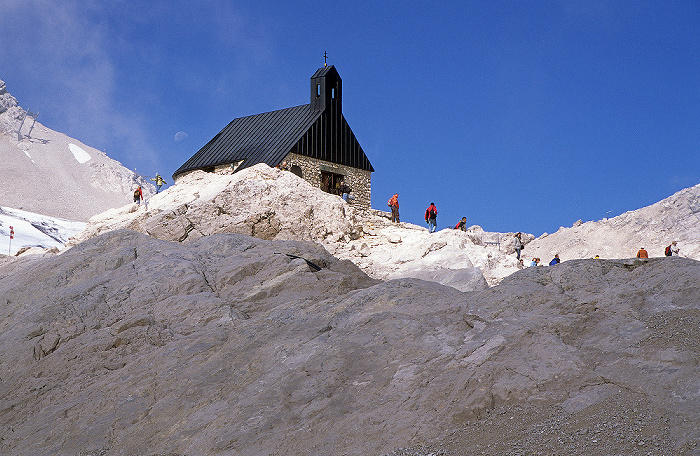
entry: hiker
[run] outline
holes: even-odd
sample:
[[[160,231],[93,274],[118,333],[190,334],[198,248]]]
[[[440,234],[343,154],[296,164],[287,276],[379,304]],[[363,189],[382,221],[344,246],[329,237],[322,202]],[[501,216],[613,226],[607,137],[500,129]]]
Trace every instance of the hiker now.
[[[677,241],[673,241],[670,245],[665,248],[665,256],[679,256],[679,248],[677,245]]]
[[[140,201],[143,200],[143,195],[142,191],[141,186],[138,186],[133,195],[134,201],[136,204],[140,204]]]
[[[637,253],[636,257],[642,259],[648,259],[648,252],[642,247]]]
[[[554,258],[550,261],[549,266],[552,266],[560,263],[560,261],[559,254],[555,254]]]
[[[428,224],[429,232],[432,233],[436,231],[437,225],[436,226],[437,209],[433,202],[431,202],[429,207],[426,209],[425,216],[425,220]]]
[[[155,181],[156,189],[156,194],[158,194],[163,184],[167,184],[166,183],[163,179],[157,172],[155,178],[152,178],[149,180],[154,181]]]
[[[352,199],[354,198],[350,198],[350,192],[352,191],[351,187],[346,184],[344,180],[343,179],[340,183],[340,187],[339,187],[342,198],[345,202],[348,202],[348,199]]]
[[[391,221],[397,223],[401,222],[400,221],[399,214],[399,210],[398,193],[395,193],[388,201],[388,206],[390,206],[392,215],[391,216]]]
[[[455,225],[454,229],[464,231],[466,231],[466,217],[462,217],[462,219]]]
[[[539,265],[540,259],[536,257],[534,258],[533,258],[531,262],[530,267],[537,266]]]
[[[517,256],[516,257],[519,261],[520,257],[521,251],[523,248],[522,240],[521,239],[521,232],[517,232],[514,238],[514,245]]]

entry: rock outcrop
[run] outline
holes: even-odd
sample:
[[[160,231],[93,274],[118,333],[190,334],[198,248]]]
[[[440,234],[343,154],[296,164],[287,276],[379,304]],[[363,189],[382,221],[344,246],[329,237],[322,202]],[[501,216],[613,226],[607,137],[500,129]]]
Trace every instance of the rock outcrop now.
[[[398,448],[425,446],[445,449],[442,454],[502,454],[516,448],[520,455],[555,451],[564,454],[695,454],[700,436],[700,378],[697,361],[700,351],[700,262],[681,258],[619,261],[579,260],[547,268],[528,268],[483,291],[466,293],[417,278],[375,282],[348,261],[339,261],[314,242],[267,241],[239,234],[216,234],[181,243],[157,240],[131,231],[117,230],[89,239],[62,254],[42,259],[20,259],[0,266],[0,411],[0,454],[93,454],[223,454],[383,454]]]
[[[159,239],[183,242],[218,233],[239,233],[270,240],[293,239],[313,241],[321,244],[336,257],[353,261],[372,277],[380,279],[412,277],[436,281],[464,291],[483,289],[488,286],[480,270],[470,260],[470,255],[476,258],[486,257],[485,249],[474,244],[473,238],[460,231],[446,230],[430,235],[427,230],[408,224],[392,225],[388,220],[369,211],[358,210],[338,197],[324,192],[291,173],[260,164],[231,175],[220,175],[202,172],[190,173],[164,192],[149,198],[147,207],[127,205],[93,217],[84,231],[70,241],[73,245],[110,230],[125,228],[148,234]],[[496,249],[492,249],[495,256],[505,259]],[[516,270],[516,262],[512,260],[511,267]]]
[[[0,114],[2,114],[9,109],[17,106],[17,102],[16,98],[11,95],[7,90],[6,85],[4,81],[0,80]]]
[[[578,222],[569,228],[562,228],[555,233],[542,236],[529,244],[526,250],[527,257],[538,256],[544,260],[549,261],[555,253],[559,253],[562,259],[591,258],[598,254],[601,258],[618,259],[635,257],[637,251],[643,246],[654,257],[664,256],[664,248],[673,241],[678,241],[682,256],[700,260],[700,184],[682,190],[657,203],[608,219],[583,223]]]

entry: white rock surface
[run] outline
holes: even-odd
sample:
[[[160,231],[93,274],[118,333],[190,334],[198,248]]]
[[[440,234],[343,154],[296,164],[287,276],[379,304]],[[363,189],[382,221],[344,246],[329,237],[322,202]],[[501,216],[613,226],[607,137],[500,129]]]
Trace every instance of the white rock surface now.
[[[664,256],[664,248],[675,240],[680,248],[680,255],[690,258],[700,260],[700,184],[680,191],[658,203],[605,220],[582,223],[569,228],[562,228],[555,233],[542,236],[528,244],[524,253],[527,258],[538,256],[547,262],[558,252],[562,260],[585,258],[594,258],[597,254],[601,258],[618,259],[635,257],[638,250],[643,246],[652,258]]]
[[[403,223],[395,226],[374,211],[358,211],[338,197],[319,190],[291,173],[260,164],[231,175],[219,175],[201,172],[192,173],[178,180],[176,184],[149,199],[147,207],[138,207],[132,204],[108,211],[92,218],[86,229],[71,241],[72,245],[111,230],[125,228],[148,234],[156,238],[181,242],[217,233],[230,232],[252,235],[264,239],[292,239],[318,242],[339,258],[353,261],[372,277],[381,279],[405,277],[423,278],[452,286],[462,291],[486,288],[487,283],[477,265],[488,266],[488,261],[481,261],[480,255],[496,257],[517,269],[515,260],[510,260],[496,248],[489,251],[473,244],[473,236],[451,230],[430,234],[426,229]],[[471,264],[470,254],[479,260],[479,265]]]

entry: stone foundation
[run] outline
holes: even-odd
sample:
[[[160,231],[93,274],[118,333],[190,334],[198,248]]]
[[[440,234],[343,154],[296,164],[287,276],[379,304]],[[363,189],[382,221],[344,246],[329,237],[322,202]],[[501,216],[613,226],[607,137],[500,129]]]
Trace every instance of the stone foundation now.
[[[342,176],[346,183],[352,190],[350,194],[354,199],[349,199],[348,203],[359,209],[371,209],[371,172],[347,166],[329,162],[297,154],[291,153],[282,161],[286,163],[286,170],[296,174],[317,188],[322,188],[322,172],[327,172]],[[243,160],[234,163],[222,164],[204,170],[218,174],[233,174]],[[177,177],[179,178],[190,173],[184,173]]]

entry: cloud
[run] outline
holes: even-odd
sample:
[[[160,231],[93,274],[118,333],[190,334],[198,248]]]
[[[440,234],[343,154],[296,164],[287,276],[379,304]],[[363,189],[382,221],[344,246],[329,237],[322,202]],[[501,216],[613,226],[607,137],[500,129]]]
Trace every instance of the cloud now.
[[[177,143],[178,142],[182,141],[188,137],[188,134],[183,131],[179,131],[175,134],[174,139]]]

